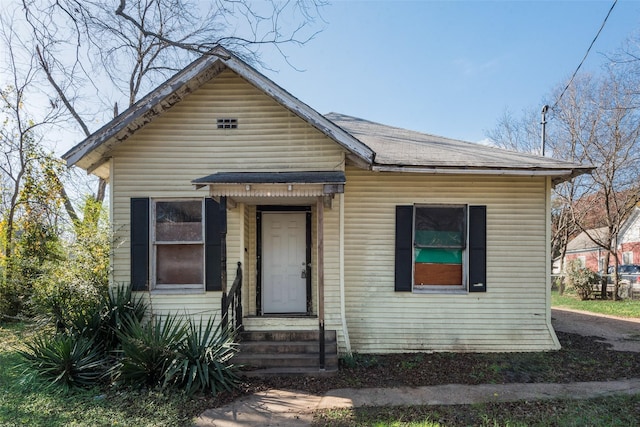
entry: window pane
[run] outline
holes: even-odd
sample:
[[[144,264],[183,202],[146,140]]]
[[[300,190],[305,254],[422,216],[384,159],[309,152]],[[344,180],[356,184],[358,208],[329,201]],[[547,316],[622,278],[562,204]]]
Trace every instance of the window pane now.
[[[458,285],[462,285],[462,264],[443,264],[421,263],[415,263],[414,276],[414,285],[438,285],[443,286]]]
[[[415,246],[421,248],[428,247],[465,248],[465,211],[464,207],[417,207],[415,210],[415,231],[414,242]]]
[[[457,264],[461,264],[463,251],[459,249],[424,248],[417,248],[414,250],[415,254],[414,262],[425,263],[438,263]]]
[[[156,272],[156,284],[173,284],[177,285],[186,284],[204,284],[204,278],[203,245],[176,245],[157,245]]]
[[[173,201],[171,202],[156,202],[156,241],[202,241],[202,201]]]

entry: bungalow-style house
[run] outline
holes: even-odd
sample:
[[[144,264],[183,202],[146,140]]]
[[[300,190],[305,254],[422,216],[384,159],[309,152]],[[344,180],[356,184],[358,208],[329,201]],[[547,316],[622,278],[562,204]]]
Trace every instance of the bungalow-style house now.
[[[604,265],[606,252],[602,247],[595,244],[589,235],[601,242],[606,232],[606,227],[583,231],[567,244],[567,248],[564,265],[568,265],[567,263],[577,259],[583,267],[587,268],[595,272],[603,273],[605,270]],[[625,220],[614,244],[617,250],[618,265],[640,264],[640,207],[635,207]],[[609,266],[613,266],[615,260],[610,256]]]
[[[567,268],[570,263],[577,260],[582,268],[586,268],[597,273],[601,273],[605,271],[605,256],[606,251],[600,246],[595,243],[593,239],[600,241],[605,236],[608,228],[604,227],[591,229],[581,232],[574,238],[567,243],[566,251],[563,264],[563,268]]]
[[[240,294],[234,321],[245,330],[296,341],[293,330],[319,333],[320,368],[324,367],[324,352],[336,352],[324,341],[335,338],[339,354],[429,351],[480,352],[553,350],[560,347],[550,321],[550,195],[553,184],[590,170],[584,166],[395,128],[340,114],[321,115],[225,49],[219,47],[180,72],[65,154],[66,161],[110,181],[110,207],[116,243],[113,253],[113,283],[129,283],[150,301],[154,314],[178,312],[222,318],[228,301]]]

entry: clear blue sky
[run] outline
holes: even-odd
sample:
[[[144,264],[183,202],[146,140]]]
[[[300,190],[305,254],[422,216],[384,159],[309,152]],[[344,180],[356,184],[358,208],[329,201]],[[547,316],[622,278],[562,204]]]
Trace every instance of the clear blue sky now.
[[[552,89],[569,78],[583,57],[613,2],[608,1],[335,1],[323,11],[326,23],[324,31],[303,47],[287,47],[289,61],[304,72],[292,70],[277,54],[264,51],[262,61],[278,71],[262,71],[298,98],[323,114],[334,111],[386,124],[474,142],[483,140],[507,108],[515,113],[531,108],[541,109]],[[619,49],[625,40],[640,29],[640,1],[619,0],[583,67],[583,71],[599,72],[606,59],[603,54]]]

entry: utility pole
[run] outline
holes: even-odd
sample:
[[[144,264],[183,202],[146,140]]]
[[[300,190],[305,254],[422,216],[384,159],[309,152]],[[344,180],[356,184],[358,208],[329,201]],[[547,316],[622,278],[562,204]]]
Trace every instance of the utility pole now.
[[[542,118],[541,123],[542,127],[541,138],[541,154],[544,158],[545,154],[546,131],[546,114],[549,108],[549,106],[548,105],[544,105],[542,109]]]

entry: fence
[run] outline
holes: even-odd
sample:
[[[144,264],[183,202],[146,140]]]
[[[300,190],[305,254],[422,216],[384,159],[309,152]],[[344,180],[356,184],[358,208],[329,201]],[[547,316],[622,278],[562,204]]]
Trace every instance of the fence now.
[[[640,273],[622,273],[618,275],[618,296],[623,299],[640,299]],[[607,279],[607,293],[610,298],[615,290],[614,281],[614,274],[604,274]],[[551,279],[552,289],[557,289],[558,280],[565,280],[563,274],[552,274]],[[594,297],[598,297],[601,292],[601,282],[593,284]]]

